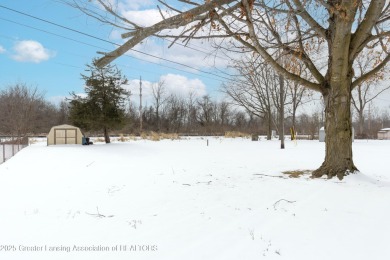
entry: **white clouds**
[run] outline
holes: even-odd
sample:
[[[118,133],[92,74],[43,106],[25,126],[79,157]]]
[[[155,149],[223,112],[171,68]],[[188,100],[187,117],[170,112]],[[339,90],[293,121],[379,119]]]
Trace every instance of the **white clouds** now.
[[[180,69],[188,69],[189,71],[193,71],[189,67],[197,69],[212,68],[216,67],[221,68],[225,68],[229,64],[230,60],[228,57],[223,56],[223,54],[219,54],[217,57],[213,55],[214,48],[208,43],[202,44],[198,43],[197,45],[191,43],[189,48],[175,44],[170,48],[166,47],[171,43],[166,40],[163,44],[160,39],[151,38],[144,42],[144,44],[137,45],[134,49],[147,53],[156,57],[160,57],[168,60],[187,65],[188,67],[180,66]],[[162,62],[159,59],[149,56],[131,51],[127,52],[132,56],[139,58],[145,59],[154,62]]]
[[[141,26],[150,26],[161,21],[162,19],[161,15],[157,9],[148,9],[146,10],[137,10],[123,11],[122,14],[125,18],[136,23],[137,24]]]
[[[206,87],[202,81],[198,79],[189,79],[185,76],[174,74],[167,74],[161,76],[159,80],[164,82],[164,87],[166,91],[166,95],[175,95],[186,98],[190,93],[193,93],[195,97],[200,97],[207,94]],[[158,82],[142,81],[142,85],[143,103],[149,105],[153,104],[152,87],[154,85]],[[130,80],[127,87],[132,93],[133,96],[132,101],[138,102],[139,88],[139,80]]]
[[[115,40],[113,41],[118,40],[122,40],[121,36],[121,32],[117,30],[112,30],[109,36],[110,41],[111,40]]]
[[[142,8],[142,7],[146,7],[152,5],[153,3],[153,1],[149,0],[124,0],[126,1],[122,1],[119,3],[119,7],[124,10],[130,9],[131,10],[138,10]]]
[[[186,96],[191,93],[194,93],[196,97],[197,96],[199,97],[205,95],[206,95],[206,87],[202,81],[198,79],[189,79],[184,76],[175,74],[168,74],[160,77],[160,81],[164,82],[166,88],[168,93],[171,93],[176,94],[180,96]]]
[[[153,24],[154,22],[162,20],[161,16],[158,9],[151,9],[156,7],[154,0],[123,0],[119,1],[115,0],[108,0],[108,5],[111,6],[116,13],[135,23],[137,23],[142,26],[149,25]],[[104,12],[105,12],[104,8],[101,4],[96,1],[95,4]]]
[[[0,45],[0,54],[5,52],[6,51],[4,47]]]
[[[12,55],[12,58],[17,61],[24,62],[28,62],[39,63],[43,61],[47,60],[55,56],[55,52],[52,51],[45,48],[44,48],[42,44],[36,41],[30,40],[23,40],[25,41],[20,41],[15,44],[13,48],[14,52],[14,55]]]

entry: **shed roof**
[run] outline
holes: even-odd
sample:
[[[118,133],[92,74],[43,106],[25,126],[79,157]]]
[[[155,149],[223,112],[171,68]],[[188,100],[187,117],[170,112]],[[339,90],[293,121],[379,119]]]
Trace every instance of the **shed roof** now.
[[[66,124],[61,125],[53,126],[53,128],[78,128],[78,127]]]

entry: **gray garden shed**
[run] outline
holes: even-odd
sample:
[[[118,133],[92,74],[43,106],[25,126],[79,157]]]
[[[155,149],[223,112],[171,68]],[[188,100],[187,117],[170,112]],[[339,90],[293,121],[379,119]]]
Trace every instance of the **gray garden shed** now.
[[[325,142],[326,135],[325,130],[324,126],[323,128],[322,126],[319,130],[319,141],[321,142]],[[354,142],[354,138],[355,132],[353,126],[352,128],[352,142]]]
[[[54,145],[73,144],[82,144],[82,139],[83,135],[80,129],[77,127],[71,125],[63,124],[65,125],[53,126],[51,129],[47,137],[47,145]]]

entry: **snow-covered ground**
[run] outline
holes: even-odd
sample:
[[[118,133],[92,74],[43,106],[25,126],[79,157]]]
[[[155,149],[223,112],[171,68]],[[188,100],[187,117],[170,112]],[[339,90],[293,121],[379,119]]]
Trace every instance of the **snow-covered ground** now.
[[[348,176],[343,180],[311,179],[308,174],[298,178],[290,178],[282,171],[295,170],[313,170],[321,164],[324,156],[324,144],[317,141],[287,141],[285,150],[279,149],[279,141],[265,141],[253,142],[247,139],[208,138],[208,147],[205,138],[193,138],[182,140],[165,140],[157,142],[143,140],[87,146],[46,146],[45,141],[26,148],[0,166],[0,259],[52,260],[67,259],[164,259],[169,260],[306,259],[390,259],[390,172],[389,167],[390,141],[354,141],[354,160],[361,173]]]

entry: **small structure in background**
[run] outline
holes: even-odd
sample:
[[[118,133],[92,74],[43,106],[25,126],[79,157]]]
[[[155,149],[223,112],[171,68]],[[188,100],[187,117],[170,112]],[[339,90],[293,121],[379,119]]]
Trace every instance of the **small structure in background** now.
[[[321,127],[319,130],[319,142],[325,142],[325,138],[326,134],[325,136],[325,131],[324,127]]]
[[[379,130],[377,134],[378,139],[381,140],[390,140],[390,128],[384,128],[380,130]]]
[[[53,126],[51,129],[47,137],[47,145],[54,145],[73,144],[82,144],[82,141],[83,135],[81,131],[78,127],[73,126],[64,124],[65,125]]]
[[[319,130],[319,141],[321,142],[325,142],[325,140],[326,136],[324,127],[321,127]],[[353,127],[352,128],[352,142],[354,142],[355,131]]]

